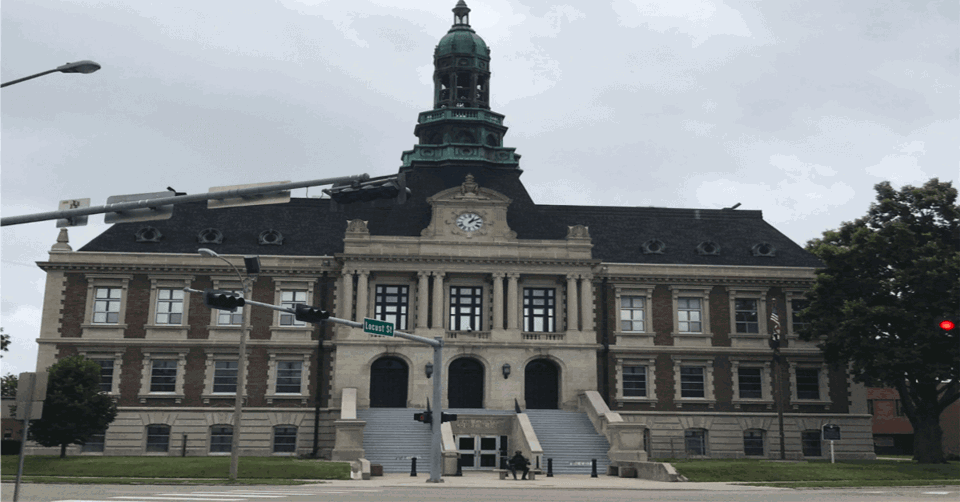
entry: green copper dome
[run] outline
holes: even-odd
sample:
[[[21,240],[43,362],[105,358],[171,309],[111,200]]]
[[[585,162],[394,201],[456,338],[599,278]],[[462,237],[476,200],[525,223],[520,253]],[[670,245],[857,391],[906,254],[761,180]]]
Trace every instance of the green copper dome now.
[[[485,58],[489,57],[489,50],[483,39],[474,32],[474,30],[464,25],[455,25],[450,30],[439,42],[437,46],[436,53],[437,57],[449,54],[455,53],[459,54],[468,53]]]

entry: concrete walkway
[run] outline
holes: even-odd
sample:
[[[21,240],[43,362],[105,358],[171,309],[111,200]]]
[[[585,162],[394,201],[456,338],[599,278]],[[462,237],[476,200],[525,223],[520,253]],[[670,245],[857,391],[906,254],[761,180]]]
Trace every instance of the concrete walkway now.
[[[662,482],[631,478],[621,478],[613,476],[600,476],[592,479],[589,475],[568,475],[549,477],[541,475],[535,481],[525,480],[500,480],[498,474],[491,472],[465,472],[463,476],[442,477],[443,483],[427,483],[430,474],[421,472],[416,478],[406,474],[390,473],[383,476],[375,476],[368,480],[351,480],[347,481],[333,480],[324,482],[324,486],[375,487],[401,487],[420,486],[462,488],[482,488],[533,489],[614,489],[637,490],[762,491],[775,491],[790,490],[786,488],[759,487],[717,482],[702,483],[688,482]]]

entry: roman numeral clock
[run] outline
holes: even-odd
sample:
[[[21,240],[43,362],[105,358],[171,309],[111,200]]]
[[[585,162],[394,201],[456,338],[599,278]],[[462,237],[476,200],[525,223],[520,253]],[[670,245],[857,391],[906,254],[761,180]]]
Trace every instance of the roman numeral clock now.
[[[464,242],[490,241],[516,238],[516,233],[510,230],[506,224],[507,208],[512,201],[502,194],[479,186],[469,173],[461,186],[444,190],[427,199],[433,207],[433,216],[430,225],[421,232],[422,237],[433,237],[447,241]]]

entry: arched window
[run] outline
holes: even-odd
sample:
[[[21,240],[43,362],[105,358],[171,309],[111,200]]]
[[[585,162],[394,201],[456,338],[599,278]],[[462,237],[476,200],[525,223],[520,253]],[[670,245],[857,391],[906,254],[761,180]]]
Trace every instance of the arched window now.
[[[764,431],[760,429],[750,429],[743,432],[744,444],[744,454],[747,456],[764,456]]]
[[[223,236],[222,232],[215,228],[206,228],[208,229],[201,230],[198,235],[198,243],[203,244],[221,244],[223,240]]]
[[[707,431],[704,429],[694,428],[696,429],[687,429],[684,431],[685,441],[685,451],[688,456],[705,456],[707,451],[706,445]]]
[[[282,245],[283,241],[283,237],[281,233],[276,230],[271,229],[263,232],[259,235],[259,245]]]
[[[217,424],[210,427],[210,453],[230,453],[232,446],[233,426],[226,424]]]
[[[146,445],[146,452],[168,452],[171,426],[164,424],[152,424],[147,426],[146,431],[147,438]]]
[[[162,235],[160,231],[154,227],[150,226],[146,226],[139,228],[135,235],[136,239],[136,242],[159,242],[162,237]]]

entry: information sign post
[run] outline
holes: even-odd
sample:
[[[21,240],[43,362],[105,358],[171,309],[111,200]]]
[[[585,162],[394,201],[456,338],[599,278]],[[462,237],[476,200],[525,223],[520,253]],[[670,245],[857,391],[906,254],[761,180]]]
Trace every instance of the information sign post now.
[[[822,440],[830,440],[831,463],[835,463],[834,448],[834,441],[840,440],[840,427],[834,424],[825,424],[822,429]]]

